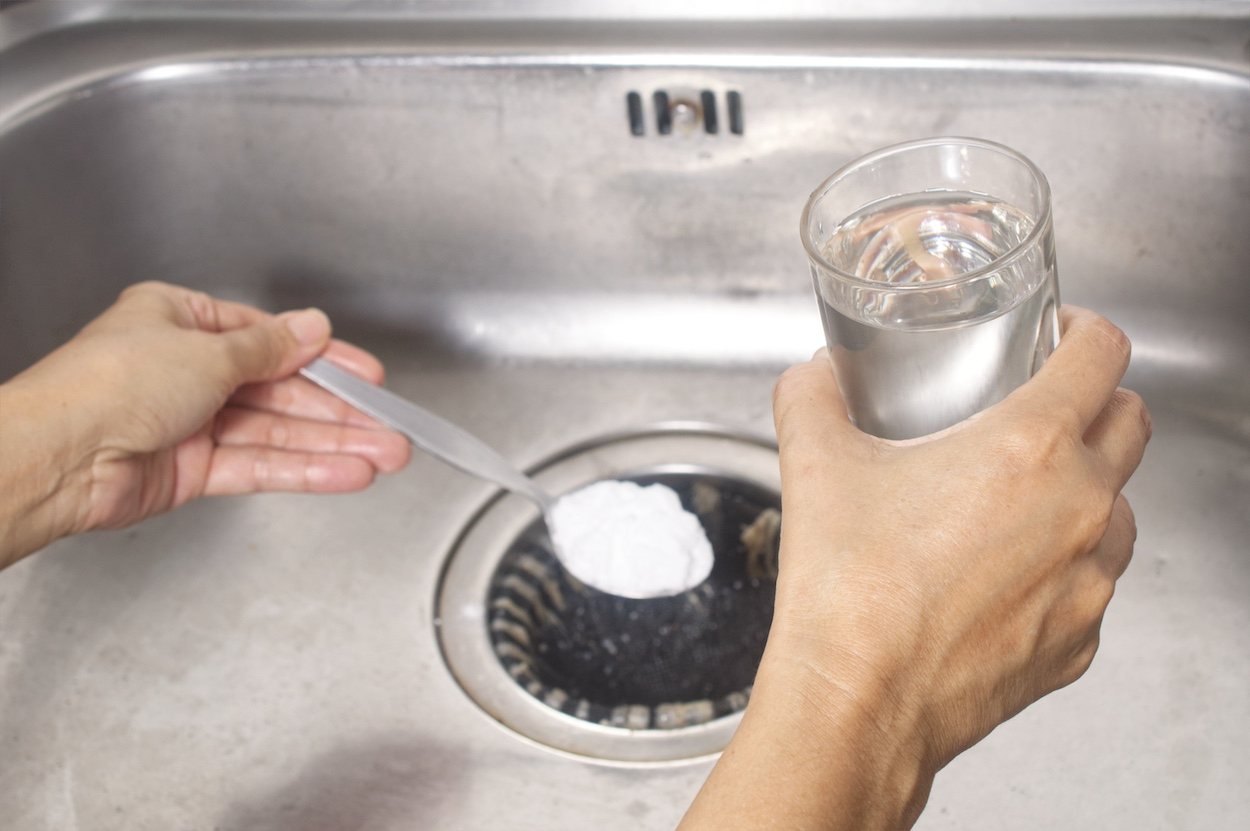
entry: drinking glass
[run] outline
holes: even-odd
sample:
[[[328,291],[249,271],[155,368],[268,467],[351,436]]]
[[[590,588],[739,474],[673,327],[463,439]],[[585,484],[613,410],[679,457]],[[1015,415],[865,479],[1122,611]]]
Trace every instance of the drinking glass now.
[[[979,139],[943,137],[910,142],[871,152],[836,171],[812,194],[801,216],[801,236],[808,256],[834,372],[852,420],[865,431],[887,439],[911,439],[946,428],[999,401],[1037,372],[1058,341],[1058,290],[1049,186],[1042,172],[1024,156],[1003,145]]]

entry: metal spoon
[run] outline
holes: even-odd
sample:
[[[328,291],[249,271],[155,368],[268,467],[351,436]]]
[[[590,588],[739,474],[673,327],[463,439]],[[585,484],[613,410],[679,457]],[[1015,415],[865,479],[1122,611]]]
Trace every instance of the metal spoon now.
[[[460,470],[495,483],[533,501],[541,510],[549,531],[552,527],[551,512],[556,500],[533,480],[519,471],[495,450],[472,434],[390,391],[370,383],[322,359],[318,358],[299,371],[303,376],[385,425],[405,436],[414,446]]]
[[[496,451],[475,436],[413,403],[381,387],[372,384],[322,359],[317,359],[299,371],[303,376],[375,419],[405,436],[413,445],[458,469],[495,483],[534,502],[541,510],[555,556],[574,574],[578,574],[574,562],[555,540],[553,513],[557,500],[530,478],[519,471]],[[658,596],[653,589],[603,584],[590,575],[583,573],[578,575],[582,581],[602,591],[627,597],[638,598]],[[675,594],[693,587],[689,585],[665,586],[665,594]],[[696,576],[699,582],[707,576],[705,572]]]

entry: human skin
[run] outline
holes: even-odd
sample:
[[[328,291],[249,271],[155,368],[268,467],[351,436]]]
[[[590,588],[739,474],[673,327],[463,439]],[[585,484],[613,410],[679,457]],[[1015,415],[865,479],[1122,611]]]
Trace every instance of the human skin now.
[[[784,518],[774,622],[744,720],[684,819],[680,829],[892,829],[912,827],[927,799],[934,776],[943,766],[1035,700],[1081,677],[1097,650],[1101,621],[1117,580],[1129,563],[1136,534],[1133,514],[1120,491],[1139,463],[1152,428],[1139,396],[1117,387],[1129,363],[1129,342],[1119,330],[1092,312],[1068,307],[1062,313],[1064,336],[1037,376],[998,405],[933,437],[901,443],[874,438],[852,426],[825,354],[789,370],[775,387],[774,410],[780,449]]]
[[[202,496],[274,491],[347,492],[367,487],[377,473],[396,471],[406,463],[411,453],[408,442],[293,373],[319,355],[377,384],[384,377],[380,362],[364,350],[331,338],[330,322],[321,311],[307,310],[274,316],[250,307],[161,283],[143,283],[128,288],[115,303],[66,344],[0,387],[0,568],[64,536],[92,530],[124,527]]]

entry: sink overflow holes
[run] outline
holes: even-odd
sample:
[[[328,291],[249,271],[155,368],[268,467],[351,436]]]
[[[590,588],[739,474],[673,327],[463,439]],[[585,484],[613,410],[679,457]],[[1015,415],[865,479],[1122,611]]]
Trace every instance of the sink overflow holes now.
[[[721,127],[717,94],[711,90],[691,91],[655,90],[651,97],[656,134],[667,136],[677,131],[686,135],[701,130],[708,135],[719,134]],[[631,90],[626,96],[626,107],[631,136],[641,137],[646,135],[646,121],[642,94]],[[733,135],[743,135],[744,129],[742,97],[739,91],[731,90],[724,94],[727,130]]]

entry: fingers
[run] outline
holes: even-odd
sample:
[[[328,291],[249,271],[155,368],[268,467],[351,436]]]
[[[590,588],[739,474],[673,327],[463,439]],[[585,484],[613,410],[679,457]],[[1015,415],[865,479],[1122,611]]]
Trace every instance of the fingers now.
[[[1032,380],[1011,394],[1004,403],[1009,407],[1022,408],[1031,413],[1054,412],[1066,413],[1068,420],[1083,433],[1102,412],[1126,371],[1131,347],[1124,333],[1098,314],[1077,307],[1065,306],[1060,310],[1063,334],[1055,350]]]
[[[319,386],[296,375],[281,380],[241,386],[228,401],[237,407],[286,415],[302,419],[345,424],[372,429],[385,429],[377,422]],[[370,353],[351,344],[333,339],[322,357],[372,383],[381,384],[386,376],[381,362]]]
[[[410,445],[405,438],[389,430],[354,427],[339,423],[306,420],[273,413],[226,407],[216,421],[213,437],[217,444],[224,447],[263,447],[316,454],[338,454],[355,456],[366,460],[379,472],[389,473],[401,469],[409,460],[411,453]]]
[[[795,439],[811,436],[827,436],[856,429],[850,420],[826,351],[821,349],[810,361],[793,366],[786,370],[775,384],[773,392],[773,411],[779,444],[784,447]]]
[[[1128,390],[1117,389],[1112,395],[1107,404],[1085,433],[1084,442],[1103,464],[1103,471],[1109,485],[1115,493],[1122,489],[1141,461],[1146,445],[1152,435],[1152,423],[1148,412],[1140,396]]]
[[[156,282],[147,282],[132,286],[123,292],[118,304],[124,314],[157,315],[170,320],[182,328],[215,334],[223,347],[212,364],[214,380],[233,389],[243,384],[276,379],[291,374],[325,350],[330,342],[330,322],[324,313],[316,309],[286,312],[275,316],[243,304],[219,300],[204,293]]]
[[[228,361],[225,371],[231,372],[235,388],[245,383],[272,380],[292,374],[326,349],[330,341],[330,322],[324,313],[316,309],[308,309],[300,311],[289,312],[244,327],[223,332],[220,336],[225,342]]]
[[[1061,687],[1073,682],[1088,669],[1098,648],[1100,628],[1117,582],[1129,565],[1136,536],[1136,527],[1132,511],[1124,497],[1120,495],[1115,504],[1106,531],[1090,557],[1077,563],[1071,577],[1068,590],[1060,600],[1052,605],[1049,616],[1052,621],[1062,618],[1066,624],[1059,631],[1067,630],[1075,636],[1066,650],[1068,655],[1062,666],[1054,687]]]
[[[209,324],[217,327],[231,343],[230,351],[241,383],[272,380],[290,375],[319,355],[373,384],[381,384],[386,376],[380,361],[369,352],[346,342],[330,338],[330,321],[318,308],[283,313],[275,317],[240,304],[232,304],[206,298],[216,306],[217,318]]]
[[[330,324],[324,313],[315,309],[286,312],[277,316],[245,304],[216,299],[205,293],[154,281],[132,285],[123,292],[119,302],[126,310],[171,315],[183,327],[227,336],[227,354],[240,383],[263,381],[289,375],[319,354],[372,383],[381,384],[384,378],[383,367],[376,357],[359,347],[329,338]]]
[[[1136,537],[1136,528],[1134,514],[1126,499],[1121,495],[1116,499],[1101,537],[1090,550],[1078,553],[1073,562],[1063,594],[1051,606],[1052,611],[1079,628],[1092,626],[1096,628],[1113,596],[1116,582],[1123,575],[1131,561]]]
[[[365,459],[354,456],[311,453],[252,447],[218,447],[214,453],[206,478],[204,495],[234,495],[272,491],[327,493],[343,493],[361,490],[371,483],[376,473],[375,468]]]
[[[259,384],[250,384],[239,388],[229,400],[229,404],[240,408],[274,413],[308,420],[344,424],[367,429],[384,429],[376,421],[357,410],[339,398],[299,376],[293,376],[281,380]]]
[[[368,351],[349,343],[332,338],[322,357],[342,368],[376,385],[381,385],[385,379],[385,371],[381,361]]]

